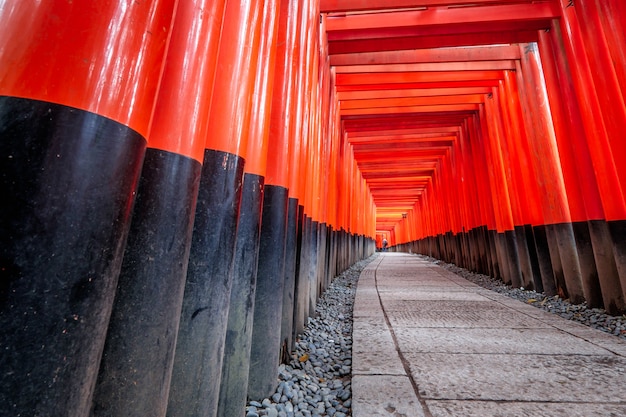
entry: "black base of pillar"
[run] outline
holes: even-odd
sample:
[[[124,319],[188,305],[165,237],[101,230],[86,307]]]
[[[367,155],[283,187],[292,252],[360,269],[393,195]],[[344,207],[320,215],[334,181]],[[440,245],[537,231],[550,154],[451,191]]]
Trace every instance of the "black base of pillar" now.
[[[520,261],[521,281],[524,288],[528,290],[534,290],[535,288],[533,277],[533,273],[528,244],[526,237],[525,226],[515,226],[515,236],[517,243],[518,256]]]
[[[559,245],[554,225],[545,225],[546,238],[552,266],[556,292],[561,298],[566,299],[570,297],[567,291],[565,276],[563,270],[563,266],[561,262],[561,256],[559,250]]]
[[[607,221],[612,240],[613,252],[623,294],[625,301],[626,299],[626,220]]]
[[[232,281],[237,225],[240,207],[244,160],[239,156],[215,150],[205,150],[199,194],[195,216],[193,235],[175,355],[167,413],[168,417],[213,416],[217,413],[224,346]]]
[[[603,300],[599,277],[594,254],[588,222],[574,222],[571,225],[575,239],[575,243],[582,277],[582,283],[585,299],[589,307],[598,308],[603,307]]]
[[[132,222],[112,313],[94,397],[93,416],[122,417],[165,416],[174,353],[193,227],[193,221],[201,169],[200,163],[184,156],[149,148],[144,161]]]
[[[504,236],[506,243],[506,252],[508,260],[509,266],[509,271],[512,285],[515,289],[521,287],[523,282],[522,278],[522,274],[519,256],[519,252],[517,239],[516,234],[514,230],[508,230],[504,232]]]
[[[0,212],[0,416],[88,416],[129,228],[134,195],[139,178],[146,145],[145,139],[129,128],[99,115],[57,104],[11,97],[0,97],[0,192],[4,197]]]
[[[233,279],[231,290],[220,387],[218,410],[217,415],[222,417],[238,416],[245,407],[247,397],[248,377],[248,370],[250,363],[250,357],[254,308],[257,274],[262,206],[264,194],[264,178],[253,174],[244,174],[240,213],[237,231]]]
[[[306,279],[307,257],[308,251],[306,247],[307,243],[307,239],[305,239],[306,233],[308,231],[307,218],[304,213],[304,206],[298,205],[297,232],[297,240],[298,242],[296,252],[296,273],[294,289],[294,305],[293,330],[292,337],[295,341],[296,336],[304,330],[308,304],[308,280]]]
[[[620,280],[614,254],[613,245],[608,223],[604,220],[594,220],[588,222],[588,227],[601,288],[604,308],[611,314],[618,315],[626,311],[626,306],[623,289]]]
[[[284,282],[285,254],[285,248],[287,225],[288,197],[288,190],[283,187],[272,185],[266,185],[263,206],[259,256],[250,359],[248,390],[248,398],[252,400],[261,400],[272,395],[278,383],[277,376],[280,354],[280,344]]]
[[[557,294],[557,289],[552,264],[551,255],[546,232],[546,226],[542,225],[532,227],[536,251],[541,277],[541,281],[544,293],[549,296],[553,296]]]
[[[298,232],[297,228],[298,224],[298,200],[294,198],[289,198],[288,204],[287,225],[285,252],[285,271],[283,295],[283,301],[281,331],[281,361],[288,363],[290,357],[289,355],[294,346],[294,341],[292,336],[293,330],[293,325],[295,300],[294,298],[295,292],[297,244]]]

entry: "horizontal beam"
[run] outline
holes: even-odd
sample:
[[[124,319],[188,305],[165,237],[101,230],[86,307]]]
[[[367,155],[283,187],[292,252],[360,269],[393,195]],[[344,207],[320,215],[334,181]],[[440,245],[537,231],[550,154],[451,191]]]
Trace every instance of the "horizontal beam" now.
[[[393,107],[427,106],[438,105],[463,104],[479,104],[484,102],[485,94],[476,94],[474,95],[458,95],[442,96],[420,97],[389,98],[379,99],[357,100],[348,100],[339,102],[341,111],[351,109],[369,109]]]
[[[404,89],[382,90],[352,91],[337,92],[337,97],[340,101],[347,100],[382,99],[387,98],[416,97],[430,97],[435,96],[458,95],[485,94],[492,92],[492,87],[463,87],[459,88],[442,88]]]
[[[453,111],[462,111],[473,112],[479,110],[478,104],[452,104],[448,105],[433,105],[397,107],[376,108],[360,109],[353,109],[343,110],[339,113],[343,116],[358,115],[386,114],[407,113],[432,113]]]
[[[363,65],[340,66],[335,68],[336,74],[359,73],[376,73],[413,72],[436,72],[459,71],[479,71],[502,70],[515,70],[516,67],[515,60],[499,60],[497,61],[481,61],[459,62],[418,63],[408,64]]]
[[[451,47],[525,43],[535,42],[539,39],[537,30],[520,30],[522,31],[504,32],[484,32],[468,34],[458,34],[423,36],[409,36],[397,38],[381,39],[361,39],[349,41],[343,41],[329,42],[328,49],[330,55],[339,54],[346,54],[363,53],[381,51],[394,51]]]
[[[435,71],[431,72],[408,72],[386,73],[379,73],[375,74],[369,73],[336,74],[336,86],[356,84],[359,85],[378,84],[411,83],[415,82],[430,83],[454,81],[471,81],[494,80],[502,80],[504,77],[504,71],[456,71],[442,72]]]
[[[495,3],[530,3],[530,0],[436,0],[320,0],[320,13],[333,13],[357,11],[407,8],[444,6],[483,5]]]
[[[383,145],[392,144],[420,144],[424,146],[436,146],[443,145],[450,146],[454,145],[456,141],[456,137],[454,136],[428,137],[423,139],[404,138],[401,135],[397,136],[388,136],[370,137],[354,139],[350,139],[349,143],[356,147],[360,146]]]
[[[460,128],[457,124],[451,124],[447,126],[443,126],[415,127],[400,129],[390,128],[388,124],[386,129],[365,129],[357,131],[349,131],[348,138],[350,141],[364,137],[367,138],[373,138],[377,136],[400,135],[425,135],[453,133],[458,133]]]
[[[555,2],[547,3],[515,4],[496,5],[479,7],[433,8],[428,8],[420,10],[398,11],[382,13],[357,14],[341,16],[329,16],[326,20],[326,29],[329,35],[329,42],[334,31],[351,31],[361,29],[372,30],[378,28],[420,27],[429,26],[433,27],[474,23],[490,25],[499,22],[548,21],[561,17],[560,6]]]
[[[461,81],[450,81],[428,82],[397,83],[391,84],[365,84],[343,85],[337,85],[336,88],[338,93],[355,91],[369,91],[378,90],[383,91],[387,90],[412,89],[427,89],[450,88],[468,88],[483,87],[490,88],[498,86],[498,80],[463,80]]]
[[[385,51],[364,53],[344,54],[330,55],[330,66],[355,65],[394,64],[412,63],[447,62],[489,61],[494,60],[516,60],[520,59],[520,51],[518,45],[500,45],[496,46],[485,46],[470,48],[449,48],[417,49],[402,51]]]

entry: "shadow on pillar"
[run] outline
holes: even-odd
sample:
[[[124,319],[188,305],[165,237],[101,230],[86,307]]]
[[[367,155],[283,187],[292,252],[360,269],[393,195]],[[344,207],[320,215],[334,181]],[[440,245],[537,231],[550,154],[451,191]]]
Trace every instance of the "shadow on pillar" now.
[[[190,256],[175,355],[167,413],[168,417],[214,416],[217,411],[224,345],[232,280],[237,224],[239,215],[244,162],[241,157],[221,151],[205,150],[199,194],[196,209]]]
[[[5,198],[0,208],[0,386],[0,416],[87,416],[89,411],[130,223],[131,211],[146,146],[146,140],[132,129],[96,114],[57,104],[11,97],[0,97],[0,192]]]
[[[200,163],[187,157],[160,150],[149,148],[146,153],[128,240],[96,387],[92,416],[122,417],[165,416],[174,353],[193,227],[193,221],[201,169]]]

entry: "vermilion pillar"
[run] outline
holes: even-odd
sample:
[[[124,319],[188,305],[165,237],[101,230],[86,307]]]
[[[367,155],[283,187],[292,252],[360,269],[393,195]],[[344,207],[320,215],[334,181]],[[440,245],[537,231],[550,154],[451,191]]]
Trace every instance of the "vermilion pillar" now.
[[[513,223],[510,203],[503,164],[499,144],[500,140],[498,126],[498,120],[493,108],[493,96],[485,101],[484,109],[480,109],[483,149],[489,170],[488,179],[490,186],[490,198],[494,208],[496,233],[492,233],[495,257],[497,261],[496,272],[506,282],[511,282],[510,267],[508,260],[505,242],[503,238],[506,230],[513,230]]]
[[[485,272],[493,276],[498,276],[499,272],[497,265],[497,259],[495,255],[495,248],[493,244],[493,236],[496,232],[496,224],[494,206],[489,202],[490,198],[490,184],[488,172],[484,151],[484,141],[482,138],[479,115],[468,118],[468,131],[472,139],[470,143],[472,151],[472,170],[475,179],[477,192],[475,202],[480,208],[480,218],[481,226],[479,234],[479,239],[483,242],[483,254],[485,266]]]
[[[285,70],[281,68],[274,89],[271,104],[266,110],[271,111],[269,128],[270,132],[265,193],[263,204],[256,294],[254,308],[254,318],[252,332],[252,343],[249,372],[248,398],[259,401],[270,396],[275,390],[278,383],[277,375],[281,348],[281,332],[283,313],[283,300],[285,277],[285,267],[286,239],[288,215],[289,146],[292,139],[290,125],[293,121],[293,87]],[[293,27],[292,19],[299,6],[283,1],[281,4],[279,24],[279,41],[286,49],[294,34],[288,31]],[[290,65],[291,51],[280,50],[278,60],[281,65]]]
[[[294,42],[294,71],[292,75],[293,89],[293,112],[295,119],[293,123],[293,151],[290,150],[291,172],[290,179],[291,195],[298,198],[301,213],[298,235],[300,242],[298,249],[296,277],[294,293],[294,317],[293,328],[294,336],[302,332],[309,314],[309,294],[310,290],[309,279],[313,265],[311,255],[313,246],[310,213],[306,198],[307,193],[306,178],[310,174],[307,166],[308,144],[309,139],[306,108],[307,74],[308,12],[308,2],[300,3],[296,23],[297,27]]]
[[[302,173],[301,168],[298,164],[301,150],[301,119],[298,115],[299,108],[296,93],[298,88],[297,77],[297,71],[300,57],[300,45],[298,41],[298,27],[299,22],[298,13],[302,13],[302,5],[298,3],[288,5],[288,11],[281,12],[281,17],[287,19],[286,28],[280,33],[283,37],[278,46],[277,71],[280,71],[281,82],[277,80],[274,103],[277,107],[272,107],[272,113],[276,120],[272,125],[275,132],[271,135],[283,138],[288,137],[288,159],[283,161],[275,161],[279,164],[288,164],[288,209],[285,245],[285,258],[281,328],[281,360],[285,361],[294,344],[294,337],[293,332],[297,314],[298,280],[299,261],[302,247],[302,228],[304,217],[304,211],[299,184]],[[279,110],[282,106],[284,110],[283,117],[279,116]],[[294,3],[282,1],[280,7],[287,8],[284,3]]]
[[[594,12],[580,5],[569,7],[567,3],[560,0],[563,16],[559,21],[562,32],[564,49],[571,67],[575,90],[579,103],[587,142],[597,180],[605,216],[610,231],[614,255],[620,279],[622,294],[626,297],[626,249],[623,237],[626,233],[626,206],[624,190],[624,183],[626,179],[626,167],[619,162],[624,158],[625,147],[622,138],[625,114],[624,97],[621,93],[622,89],[616,70],[620,65],[609,65],[610,62],[622,62],[615,52],[615,45],[608,52],[612,55],[607,58],[607,41],[603,29],[596,26],[599,33],[590,33],[581,21],[580,15],[586,11]],[[623,16],[623,5],[610,0],[602,10],[614,9],[617,27],[623,26],[618,16]],[[609,39],[615,39],[615,35],[610,35]]]
[[[623,47],[626,42],[626,4],[620,0],[609,0],[603,1],[597,0],[588,6],[596,9],[603,29],[603,33],[606,39],[607,46],[610,52],[612,59],[615,63],[614,67],[622,93],[622,97],[626,97],[626,51]]]
[[[505,137],[507,133],[505,129],[510,125],[505,126],[501,109],[501,99],[498,88],[493,87],[491,99],[486,100],[487,109],[491,109],[492,117],[491,141],[493,146],[491,152],[498,162],[495,166],[500,168],[503,181],[501,185],[502,194],[498,195],[499,207],[501,215],[503,230],[499,234],[499,245],[501,249],[503,264],[508,270],[508,278],[514,287],[522,286],[522,274],[519,257],[518,246],[515,230],[515,226],[521,224],[521,215],[519,211],[519,202],[517,184],[512,176],[510,158],[512,153]]]
[[[574,79],[565,53],[561,31],[559,25],[553,25],[551,32],[540,34],[539,44],[546,77],[558,85],[558,89],[552,89],[550,98],[552,111],[564,113],[553,119],[561,118],[566,135],[557,136],[560,152],[570,157],[572,166],[570,175],[576,177],[581,194],[579,203],[584,211],[582,219],[578,216],[573,224],[579,251],[592,251],[594,265],[596,269],[595,274],[589,260],[584,263],[581,255],[581,266],[584,277],[597,276],[600,286],[603,302],[606,309],[613,312],[624,310],[624,300],[612,246],[612,239],[604,214],[604,210],[590,151],[587,144],[583,119],[574,87]]]
[[[237,232],[235,259],[235,270],[231,292],[218,411],[218,416],[227,417],[240,414],[245,407],[248,391],[249,370],[253,340],[254,323],[257,287],[257,272],[261,242],[261,220],[267,188],[265,184],[268,156],[271,107],[273,97],[280,1],[268,0],[263,3],[262,25],[259,25],[260,33],[258,40],[259,60],[254,81],[254,93],[249,128],[247,155],[243,185],[241,209]],[[264,273],[263,268],[259,268],[260,273]],[[263,216],[264,222],[268,216]]]
[[[175,356],[167,415],[171,417],[213,416],[217,413],[223,354],[234,265],[234,257],[241,198],[245,154],[247,147],[256,63],[259,55],[258,44],[255,40],[262,10],[260,1],[227,2],[225,7],[208,124],[199,194],[196,210],[190,255]]]
[[[598,307],[603,306],[603,297],[606,298],[605,304],[615,311],[615,296],[622,296],[613,258],[609,259],[602,255],[605,251],[600,249],[604,244],[598,247],[599,242],[590,231],[591,221],[603,220],[604,215],[598,190],[595,175],[585,140],[577,102],[573,96],[571,74],[565,60],[557,61],[553,52],[552,39],[560,38],[560,30],[553,33],[542,32],[538,43],[547,89],[563,175],[576,243],[576,247],[581,268],[581,273],[586,301],[589,306]],[[613,285],[609,282],[617,282],[617,289]],[[602,279],[599,278],[599,271],[602,271]],[[593,246],[594,239],[596,247],[595,252]],[[598,254],[597,263],[594,254]],[[608,253],[612,252],[607,245]],[[608,277],[613,274],[613,279]],[[565,103],[562,97],[566,97]]]
[[[181,2],[178,7],[162,81],[138,190],[131,229],[125,254],[94,399],[93,416],[165,416],[177,333],[186,274],[205,142],[208,130],[208,115],[215,72],[215,64],[224,2]],[[203,6],[206,14],[201,13],[199,6]]]
[[[540,276],[534,246],[534,240],[527,238],[529,228],[532,235],[532,224],[539,224],[541,221],[533,202],[524,196],[537,194],[531,182],[533,177],[527,174],[534,171],[529,162],[527,153],[523,143],[527,141],[520,109],[517,88],[514,76],[510,71],[505,71],[505,78],[499,84],[499,95],[502,112],[507,120],[507,133],[504,138],[507,143],[508,153],[508,163],[512,174],[512,180],[515,185],[513,192],[515,196],[514,211],[515,235],[522,278],[521,285],[528,289],[542,288]]]
[[[530,147],[534,155],[535,172],[543,178],[550,180],[538,180],[541,201],[549,240],[553,239],[551,250],[551,259],[557,285],[561,296],[568,297],[574,302],[578,303],[583,301],[586,295],[584,289],[568,203],[568,198],[564,180],[550,112],[546,88],[544,82],[536,45],[531,44],[523,46],[521,63],[523,80],[526,84],[525,94],[526,102],[530,110],[530,118],[534,135],[529,138]]]
[[[0,415],[88,416],[130,223],[131,212],[144,154],[176,2],[168,0],[133,4],[127,8],[114,1],[76,3],[52,0],[47,2],[5,1],[0,9],[0,128],[1,144],[0,189],[7,198],[0,210],[0,269],[1,273],[0,334]]]

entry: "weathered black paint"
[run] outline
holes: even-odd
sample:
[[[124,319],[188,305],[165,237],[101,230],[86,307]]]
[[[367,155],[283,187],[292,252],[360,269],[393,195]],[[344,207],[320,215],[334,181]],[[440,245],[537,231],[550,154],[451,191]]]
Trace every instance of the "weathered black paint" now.
[[[504,233],[496,233],[494,236],[494,240],[496,253],[498,260],[499,269],[500,273],[500,277],[506,284],[511,284],[511,278],[509,260],[507,254],[506,241]]]
[[[250,399],[259,401],[272,395],[278,383],[277,376],[280,355],[283,287],[285,264],[285,247],[287,227],[288,191],[285,187],[273,185],[266,185],[263,205],[257,280],[255,299],[249,374],[248,395]]]
[[[565,292],[564,297],[569,298],[571,302],[578,304],[584,302],[586,295],[583,286],[583,281],[580,264],[572,223],[567,222],[547,226],[549,231],[551,229],[557,244],[558,251],[565,288]],[[559,276],[557,273],[557,283],[561,284],[559,280]]]
[[[298,205],[297,230],[296,266],[296,268],[294,291],[294,309],[292,337],[295,341],[296,336],[303,330],[305,317],[304,304],[305,290],[306,288],[303,274],[306,267],[306,258],[304,257],[306,241],[304,238],[305,233],[306,219],[303,205]]]
[[[603,300],[604,308],[611,314],[616,315],[623,314],[626,310],[626,306],[623,289],[616,264],[613,246],[613,240],[611,236],[608,224],[605,220],[594,220],[588,222],[589,232],[597,268]]]
[[[518,288],[522,286],[522,274],[519,256],[519,251],[517,241],[516,234],[514,230],[508,230],[504,232],[504,237],[506,244],[506,253],[508,261],[509,267],[509,271],[513,288]]]
[[[542,276],[542,271],[540,265],[535,238],[533,227],[532,225],[528,224],[524,226],[524,231],[526,238],[526,242],[528,249],[528,254],[530,259],[530,263],[532,272],[532,279],[534,286],[534,290],[538,292],[543,292],[544,290]]]
[[[586,222],[574,222],[571,225],[575,239],[575,245],[579,262],[582,279],[582,287],[585,300],[589,307],[599,308],[603,306],[602,292],[594,255],[588,223]]]
[[[130,223],[131,213],[146,144],[145,139],[130,128],[96,114],[57,104],[11,97],[0,97],[0,192],[4,199],[0,209],[0,382],[0,416],[47,416],[51,417],[86,416],[89,411]]]
[[[496,241],[497,241],[497,231],[489,229],[487,229],[486,234],[487,241],[488,241],[491,264],[490,272],[492,277],[502,279],[500,260],[499,260]]]
[[[557,291],[554,273],[552,265],[551,254],[546,233],[546,226],[543,225],[533,226],[533,233],[536,252],[538,262],[541,276],[541,281],[544,293],[549,296],[557,295]]]
[[[318,278],[318,250],[319,222],[312,219],[310,223],[310,228],[309,237],[310,241],[309,246],[309,259],[308,270],[309,292],[307,315],[306,317],[310,317],[314,313],[319,295]]]
[[[526,236],[526,232],[524,226],[515,226],[515,237],[517,246],[521,275],[521,282],[523,287],[528,290],[533,290],[535,288],[529,248]]]
[[[257,275],[262,207],[264,194],[264,177],[247,173],[244,176],[240,215],[237,232],[233,281],[231,290],[227,329],[224,352],[218,410],[218,416],[223,417],[237,416],[244,410],[247,398],[248,374],[249,369]]]
[[[122,417],[165,416],[170,380],[193,227],[193,221],[201,169],[200,163],[187,157],[156,149],[149,148],[146,152],[128,239],[94,396],[93,416]]]
[[[281,330],[281,360],[284,361],[288,359],[290,353],[294,346],[293,331],[293,324],[295,300],[294,298],[295,292],[296,273],[298,237],[298,200],[294,198],[289,198],[288,203],[287,225],[285,251],[285,273],[283,293],[283,300]]]
[[[626,220],[616,220],[607,222],[612,240],[613,252],[617,269],[621,283],[622,293],[626,299]]]
[[[216,415],[218,402],[224,344],[233,272],[235,246],[240,206],[244,160],[239,156],[215,150],[205,150],[199,193],[196,209],[191,248],[172,375],[167,415],[171,417],[204,417]]]

